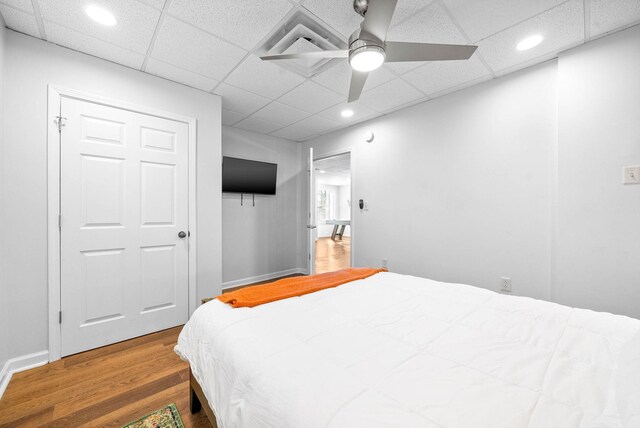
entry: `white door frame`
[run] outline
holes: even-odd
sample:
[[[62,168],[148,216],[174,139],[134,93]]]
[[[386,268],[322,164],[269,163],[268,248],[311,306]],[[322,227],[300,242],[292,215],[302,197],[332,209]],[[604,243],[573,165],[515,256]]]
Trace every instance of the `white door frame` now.
[[[350,196],[351,200],[350,215],[350,240],[351,238],[350,247],[350,266],[354,268],[356,241],[355,236],[356,234],[355,229],[355,225],[357,222],[355,214],[356,213],[355,209],[358,205],[354,203],[355,187],[355,170],[354,163],[355,147],[346,147],[348,148],[334,150],[334,151],[318,153],[314,150],[314,162],[333,157],[349,154],[350,156],[350,180],[351,189]],[[309,197],[315,197],[315,195],[309,195]],[[315,260],[313,260],[314,265],[315,267]]]
[[[189,239],[188,270],[189,316],[197,308],[196,281],[196,145],[197,120],[193,118],[84,92],[49,84],[48,90],[47,139],[48,188],[47,217],[48,241],[48,278],[49,362],[61,359],[61,325],[59,321],[59,314],[61,306],[61,269],[60,242],[61,236],[59,226],[60,202],[60,134],[55,120],[59,115],[62,98],[75,99],[184,123],[188,125],[189,133],[188,143],[189,153],[188,193],[189,197],[188,218],[190,235]]]

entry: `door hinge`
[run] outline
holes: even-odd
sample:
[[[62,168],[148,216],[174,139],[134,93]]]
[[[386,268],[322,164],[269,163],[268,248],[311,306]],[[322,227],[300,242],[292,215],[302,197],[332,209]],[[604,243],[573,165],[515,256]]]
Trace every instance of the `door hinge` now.
[[[59,311],[59,322],[61,325],[62,321],[62,313],[63,312]]]
[[[67,120],[67,118],[59,115],[60,116],[55,116],[54,123],[57,125],[59,133],[61,133],[62,127],[66,126],[64,125],[66,124],[62,122]]]
[[[58,222],[59,230],[61,230],[61,215],[59,214],[58,218]]]

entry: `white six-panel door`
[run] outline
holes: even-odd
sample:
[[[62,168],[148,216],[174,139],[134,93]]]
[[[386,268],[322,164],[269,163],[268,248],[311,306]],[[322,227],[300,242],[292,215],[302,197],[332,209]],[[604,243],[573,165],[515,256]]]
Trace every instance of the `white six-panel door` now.
[[[61,115],[66,118],[61,134],[60,158],[61,244],[61,356],[68,355],[185,323],[188,317],[188,236],[181,238],[179,232],[188,232],[188,124],[70,98],[61,98]]]

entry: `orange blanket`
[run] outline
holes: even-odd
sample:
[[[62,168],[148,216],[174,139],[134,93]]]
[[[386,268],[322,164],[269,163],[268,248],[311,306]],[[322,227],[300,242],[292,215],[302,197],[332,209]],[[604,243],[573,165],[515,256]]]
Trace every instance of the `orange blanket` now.
[[[300,296],[321,290],[338,286],[349,282],[366,278],[380,272],[386,271],[386,269],[360,268],[351,268],[338,271],[308,276],[291,277],[279,280],[271,283],[249,287],[223,294],[216,298],[222,302],[229,304],[235,308],[242,307],[252,307],[267,303],[292,297]]]

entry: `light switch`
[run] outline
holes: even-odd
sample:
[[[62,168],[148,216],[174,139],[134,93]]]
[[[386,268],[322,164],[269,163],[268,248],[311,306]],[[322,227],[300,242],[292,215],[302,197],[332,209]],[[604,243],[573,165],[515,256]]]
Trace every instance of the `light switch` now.
[[[640,184],[640,166],[628,166],[623,168],[624,177],[623,182],[625,184]]]

